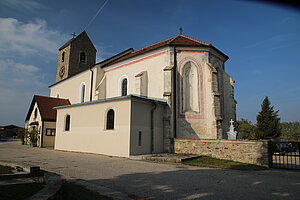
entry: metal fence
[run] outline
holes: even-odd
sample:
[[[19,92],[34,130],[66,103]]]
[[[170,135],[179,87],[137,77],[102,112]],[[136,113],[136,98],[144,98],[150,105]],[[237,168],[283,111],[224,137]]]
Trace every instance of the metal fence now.
[[[272,168],[293,169],[295,169],[300,170],[300,153],[299,155],[300,149],[300,142],[279,141],[270,141],[269,144],[269,167]]]

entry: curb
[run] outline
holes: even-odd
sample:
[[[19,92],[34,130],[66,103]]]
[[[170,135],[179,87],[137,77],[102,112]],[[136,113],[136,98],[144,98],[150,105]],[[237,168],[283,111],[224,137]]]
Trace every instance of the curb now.
[[[164,154],[158,154],[144,156],[143,155],[142,160],[144,160],[152,161],[163,162],[180,163],[184,161],[200,157],[199,156],[199,155],[180,154],[171,154],[168,153]]]
[[[28,200],[47,200],[56,199],[57,196],[59,196],[59,192],[61,188],[62,184],[62,182],[60,176],[56,174],[46,172],[44,175],[44,177],[46,184],[44,188],[37,193],[27,199]]]

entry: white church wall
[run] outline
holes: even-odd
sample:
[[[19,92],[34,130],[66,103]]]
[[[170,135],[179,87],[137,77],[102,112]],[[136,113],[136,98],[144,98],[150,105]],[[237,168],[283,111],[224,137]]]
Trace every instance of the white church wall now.
[[[102,103],[84,104],[63,108],[57,109],[57,122],[56,126],[55,149],[58,150],[85,152],[102,154],[114,156],[129,157],[130,125],[131,104],[129,98],[124,100],[103,102]],[[115,125],[114,130],[106,130],[106,115],[109,108],[115,110]],[[71,119],[70,122],[70,131],[64,131],[65,118],[68,113]]]
[[[147,154],[151,153],[151,111],[154,107],[154,103],[142,101],[133,100],[131,110],[131,124],[130,147],[130,154],[133,155]],[[165,104],[157,104],[157,106],[153,113],[154,121],[153,123],[154,127],[153,131],[154,153],[161,153],[164,151],[163,146],[163,118],[164,112],[163,114]],[[142,117],[140,116],[142,112]]]
[[[61,82],[54,85],[50,87],[50,97],[56,98],[58,92],[60,98],[70,99],[69,100],[71,104],[79,103],[80,101],[80,97],[81,93],[80,89],[82,84],[84,83],[85,85],[85,91],[84,100],[85,102],[90,100],[90,88],[91,82],[90,84],[91,78],[91,73],[90,69],[80,73]]]
[[[148,72],[147,73],[147,77],[148,87],[147,93],[148,97],[163,98],[164,86],[164,76],[163,70],[169,62],[165,55],[167,54],[167,48],[162,48],[164,49],[155,50],[122,62],[115,64],[111,65],[110,67],[104,68],[105,73],[106,77],[106,98],[120,96],[121,92],[121,85],[120,80],[124,77],[128,77],[127,88],[127,94],[137,94],[136,83],[136,77],[135,76],[144,71]]]

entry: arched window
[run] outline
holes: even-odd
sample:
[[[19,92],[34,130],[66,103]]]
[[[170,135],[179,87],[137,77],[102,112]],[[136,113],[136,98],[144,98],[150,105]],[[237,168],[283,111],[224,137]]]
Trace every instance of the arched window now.
[[[106,128],[107,130],[114,129],[114,111],[115,110],[111,109],[109,111],[108,109],[106,123]]]
[[[121,90],[122,88],[121,94],[122,96],[126,96],[127,94],[127,79],[125,79],[127,78],[123,79],[122,84]]]
[[[65,131],[69,131],[70,129],[70,115],[67,115],[65,119]]]
[[[80,52],[80,63],[86,63],[86,53],[84,52]]]
[[[37,117],[37,108],[35,108],[34,113],[34,119],[38,118]]]
[[[85,83],[82,83],[80,87],[80,103],[83,103],[85,100],[85,92],[86,88]]]
[[[199,112],[199,77],[197,68],[195,64],[191,62],[188,62],[184,65],[183,70],[182,92],[183,104],[183,112]]]
[[[65,58],[65,52],[62,52],[61,61],[62,62],[64,62]]]

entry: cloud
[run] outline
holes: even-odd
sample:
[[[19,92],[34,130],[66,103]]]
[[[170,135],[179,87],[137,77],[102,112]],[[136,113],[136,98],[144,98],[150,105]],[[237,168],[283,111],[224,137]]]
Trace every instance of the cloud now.
[[[41,3],[31,0],[1,0],[0,4],[1,4],[13,9],[24,10],[30,11],[38,9],[45,8]]]
[[[20,63],[18,63],[12,60],[7,59],[5,60],[0,60],[0,85],[2,86],[6,86],[6,88],[9,88],[16,92],[22,91],[27,89],[28,88],[43,87],[47,88],[47,84],[43,83],[43,77],[44,77],[41,71],[40,72],[40,68],[32,65],[28,65]],[[1,96],[5,97],[4,93]]]
[[[52,30],[47,26],[47,22],[45,20],[37,19],[31,22],[25,23],[21,22],[16,19],[12,18],[0,18],[0,53],[7,56],[12,53],[17,53],[23,55],[31,55],[36,54],[41,56],[44,53],[51,53],[52,55],[56,54],[59,47],[64,41],[66,41],[67,35],[63,34],[56,30]]]

